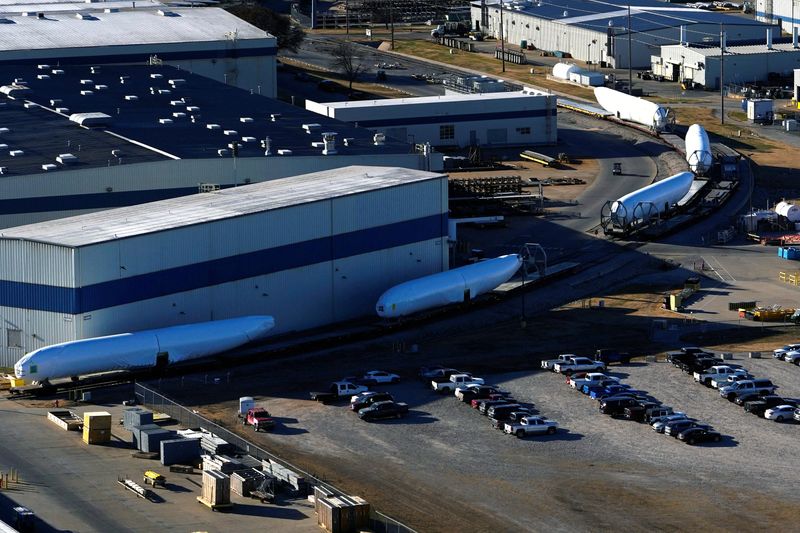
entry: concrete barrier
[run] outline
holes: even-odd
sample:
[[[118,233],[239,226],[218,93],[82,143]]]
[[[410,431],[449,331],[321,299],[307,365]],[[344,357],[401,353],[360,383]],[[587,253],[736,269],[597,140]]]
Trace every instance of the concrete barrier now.
[[[761,357],[761,352],[749,352],[749,358],[752,359],[760,359]]]

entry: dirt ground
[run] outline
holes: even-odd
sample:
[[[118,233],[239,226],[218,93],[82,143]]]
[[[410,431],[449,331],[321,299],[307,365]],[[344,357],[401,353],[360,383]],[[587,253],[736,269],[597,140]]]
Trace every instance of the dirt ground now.
[[[539,316],[523,330],[516,321],[480,329],[460,336],[425,339],[417,353],[397,353],[389,342],[379,340],[293,359],[290,365],[278,360],[236,369],[231,383],[218,390],[171,382],[161,384],[167,394],[238,431],[232,419],[238,396],[251,395],[264,402],[282,424],[274,434],[245,435],[308,471],[370,500],[378,509],[422,531],[493,531],[548,528],[555,530],[623,529],[634,531],[692,528],[716,531],[728,516],[747,528],[768,525],[784,530],[798,503],[782,493],[781,484],[754,493],[729,484],[738,471],[735,465],[720,475],[706,467],[694,471],[710,457],[726,462],[736,441],[704,454],[704,448],[691,448],[655,435],[643,426],[598,418],[585,397],[567,395],[560,378],[538,371],[539,360],[564,352],[588,354],[601,347],[622,349],[643,357],[677,348],[649,341],[653,318],[675,317],[661,308],[662,291],[632,287],[624,291],[570,303]],[[534,398],[542,413],[569,424],[566,433],[551,441],[517,441],[485,428],[486,421],[451,398],[433,398],[413,378],[419,365],[437,362],[473,371],[503,385],[519,399]],[[399,373],[405,382],[391,391],[413,408],[407,423],[363,424],[343,407],[324,406],[307,400],[307,393],[338,377],[373,368],[383,368]],[[729,334],[682,339],[683,344],[698,344],[724,351],[770,350],[798,337],[790,331],[743,327],[734,338]],[[672,389],[657,389],[673,379],[673,387],[693,387],[666,363],[619,368],[667,397]],[[735,449],[742,462],[770,435],[760,435],[755,442]],[[735,434],[740,413],[731,411],[720,423]],[[797,427],[780,426],[779,443],[796,437]],[[694,410],[711,409],[706,416],[713,417],[717,409],[698,400]],[[768,474],[765,464],[753,471],[756,477]],[[669,472],[673,462],[686,469]],[[784,373],[797,370],[787,364]],[[746,501],[748,512],[740,512]]]

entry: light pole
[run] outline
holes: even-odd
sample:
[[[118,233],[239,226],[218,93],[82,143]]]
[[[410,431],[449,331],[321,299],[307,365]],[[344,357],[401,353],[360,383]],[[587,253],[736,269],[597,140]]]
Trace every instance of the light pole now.
[[[726,42],[725,41],[725,33],[723,30],[724,27],[721,23],[720,28],[720,48],[721,52],[720,61],[720,92],[721,114],[720,112],[721,120],[721,124],[724,125],[725,121],[724,101],[725,97],[724,70],[724,58]]]
[[[390,12],[391,37],[391,50],[394,50],[394,44],[395,46],[394,37],[394,29],[393,8],[393,0],[389,0]]]
[[[500,0],[500,26],[501,48],[501,52],[502,72],[505,72],[505,53],[504,44],[505,38],[504,34],[503,13],[503,0]]]
[[[631,7],[629,3],[627,7],[628,33],[628,42],[629,68],[628,66],[629,74],[629,79],[628,90],[630,96],[632,93],[632,37],[631,14]]]

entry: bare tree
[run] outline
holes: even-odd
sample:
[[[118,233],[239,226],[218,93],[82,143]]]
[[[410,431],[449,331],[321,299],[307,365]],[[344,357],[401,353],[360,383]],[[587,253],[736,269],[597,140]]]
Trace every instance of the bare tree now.
[[[347,40],[338,44],[331,53],[333,60],[332,65],[336,68],[340,70],[349,83],[349,89],[352,90],[352,83],[366,70],[366,66],[361,63],[360,59],[356,55],[356,46]]]

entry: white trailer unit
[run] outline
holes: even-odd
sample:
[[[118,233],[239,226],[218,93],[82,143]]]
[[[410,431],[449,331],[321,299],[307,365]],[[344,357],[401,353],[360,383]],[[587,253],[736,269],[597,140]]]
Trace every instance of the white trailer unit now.
[[[412,143],[429,143],[434,146],[453,146],[538,145],[555,144],[557,136],[556,96],[537,90],[527,88],[521,91],[493,93],[453,94],[441,96],[343,102],[319,103],[307,100],[306,109],[322,115],[382,133],[397,140]]]
[[[0,315],[4,317],[0,355],[0,366],[11,366],[27,352],[61,342],[251,315],[270,315],[276,320],[272,334],[288,333],[373,314],[375,301],[391,285],[447,270],[447,180],[445,175],[399,168],[355,166],[100,212],[3,230],[0,240]]]
[[[773,107],[773,99],[747,99],[747,119],[754,122],[763,122],[770,121],[774,118]]]

